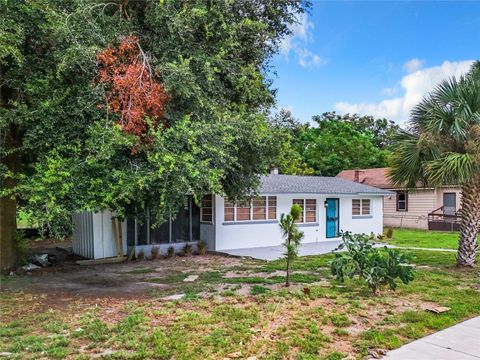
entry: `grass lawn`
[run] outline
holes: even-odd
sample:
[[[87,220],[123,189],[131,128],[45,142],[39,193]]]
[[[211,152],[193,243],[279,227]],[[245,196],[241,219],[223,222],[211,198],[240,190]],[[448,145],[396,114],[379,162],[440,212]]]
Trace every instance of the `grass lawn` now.
[[[45,281],[45,275],[13,276],[1,278],[6,289],[0,295],[0,351],[12,352],[15,359],[58,358],[88,359],[96,355],[111,359],[200,359],[247,358],[254,355],[257,359],[324,359],[363,358],[373,349],[391,349],[474,316],[480,315],[480,269],[457,270],[454,266],[456,254],[447,252],[405,251],[409,253],[417,267],[415,280],[408,286],[400,285],[396,292],[385,290],[379,297],[373,297],[364,284],[357,281],[338,283],[329,275],[328,263],[332,255],[302,257],[294,262],[293,285],[289,291],[283,288],[285,262],[238,261],[234,264],[222,265],[220,256],[214,259],[215,271],[205,271],[198,262],[201,256],[179,261],[193,264],[192,268],[199,276],[195,282],[184,283],[186,273],[176,272],[162,278],[154,271],[168,265],[168,260],[141,261],[129,272],[122,271],[119,276],[131,278],[143,283],[168,283],[188,296],[178,301],[161,301],[162,288],[155,288],[146,295],[130,296],[83,296],[65,292],[18,290],[13,283],[25,281]],[[434,315],[424,309],[432,304],[450,307],[449,312]],[[62,282],[75,274],[61,273]],[[92,268],[102,273],[104,268]],[[112,263],[107,269],[116,269]]]
[[[450,232],[430,231],[410,229],[393,228],[393,235],[392,239],[384,239],[383,241],[393,245],[407,247],[431,248],[458,249],[458,244],[459,236],[458,232]]]

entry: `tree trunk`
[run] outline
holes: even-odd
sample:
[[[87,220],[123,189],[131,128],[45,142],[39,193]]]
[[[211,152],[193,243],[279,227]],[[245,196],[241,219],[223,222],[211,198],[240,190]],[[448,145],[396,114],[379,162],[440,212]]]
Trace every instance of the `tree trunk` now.
[[[14,195],[4,194],[4,196],[0,196],[0,272],[6,272],[15,266],[17,259],[15,249],[16,217],[16,199]],[[19,167],[20,158],[19,154],[16,150],[19,146],[21,142],[22,133],[16,124],[10,124],[0,135],[0,149],[10,151],[1,154],[0,160],[2,165],[4,165],[10,173],[16,175]],[[0,107],[6,109],[10,107],[9,101],[13,99],[15,94],[14,90],[3,84],[0,87]],[[15,180],[11,177],[4,177],[0,176],[0,191],[13,189],[16,185]]]
[[[14,198],[2,197],[0,199],[0,268],[1,272],[5,272],[13,268],[16,262],[16,257],[14,243],[14,238],[16,230],[16,202]]]
[[[480,175],[468,182],[465,182],[462,186],[462,201],[460,213],[462,220],[460,231],[460,237],[457,258],[457,266],[462,267],[470,266],[471,267],[475,265],[478,247],[477,243],[477,239],[480,229]]]
[[[16,229],[16,200],[14,196],[2,196],[0,199],[0,271],[5,272],[13,268],[16,263],[15,244],[14,245]],[[1,160],[9,170],[14,170],[15,164],[15,160],[12,156]],[[2,190],[11,189],[14,185],[13,179],[7,178],[2,184]]]

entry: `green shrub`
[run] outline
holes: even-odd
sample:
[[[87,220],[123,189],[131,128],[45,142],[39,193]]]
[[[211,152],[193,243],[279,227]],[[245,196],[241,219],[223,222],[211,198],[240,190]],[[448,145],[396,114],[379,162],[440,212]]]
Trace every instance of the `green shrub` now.
[[[342,283],[346,277],[351,278],[357,277],[365,280],[368,286],[374,294],[378,294],[381,287],[387,285],[394,291],[397,287],[396,278],[406,284],[414,279],[414,270],[412,265],[408,261],[408,257],[400,252],[396,249],[389,249],[385,247],[383,251],[373,247],[368,236],[364,234],[352,234],[348,232],[341,233],[343,243],[336,250],[347,250],[344,252],[336,253],[334,259],[330,264],[332,274]]]
[[[175,248],[173,246],[169,246],[167,250],[167,257],[171,258],[172,257],[175,255]]]
[[[206,242],[201,240],[202,241],[199,241],[197,246],[199,255],[204,255],[206,254],[208,249],[207,248],[207,244]]]
[[[184,245],[183,250],[183,255],[186,256],[191,256],[193,252],[193,248],[192,245],[187,243],[187,244]]]
[[[266,293],[270,290],[265,287],[260,285],[253,285],[250,291],[251,295],[258,295]]]
[[[151,259],[153,260],[158,258],[160,249],[159,248],[158,246],[152,246],[151,251]]]

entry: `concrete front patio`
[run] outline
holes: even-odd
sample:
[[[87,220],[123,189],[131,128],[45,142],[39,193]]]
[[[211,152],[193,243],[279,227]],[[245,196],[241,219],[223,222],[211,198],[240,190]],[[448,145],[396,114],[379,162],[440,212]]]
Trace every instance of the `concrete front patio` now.
[[[476,317],[441,331],[412,342],[388,353],[383,359],[393,360],[469,360],[480,359],[480,317]]]
[[[240,256],[251,257],[257,259],[270,261],[279,259],[284,257],[285,248],[281,245],[277,246],[259,247],[252,248],[234,249],[223,250],[220,252],[235,256]],[[332,240],[330,241],[325,241],[313,243],[309,243],[301,244],[299,250],[299,256],[318,255],[330,253],[341,244],[341,240]]]

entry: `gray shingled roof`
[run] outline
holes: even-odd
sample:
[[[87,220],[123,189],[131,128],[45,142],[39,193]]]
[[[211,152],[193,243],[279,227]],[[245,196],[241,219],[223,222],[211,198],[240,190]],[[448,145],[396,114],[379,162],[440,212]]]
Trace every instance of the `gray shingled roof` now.
[[[350,194],[359,195],[363,194],[382,195],[390,195],[394,193],[378,188],[339,178],[333,177],[309,176],[279,175],[272,174],[261,177],[260,194],[285,194],[289,193],[322,194]]]

